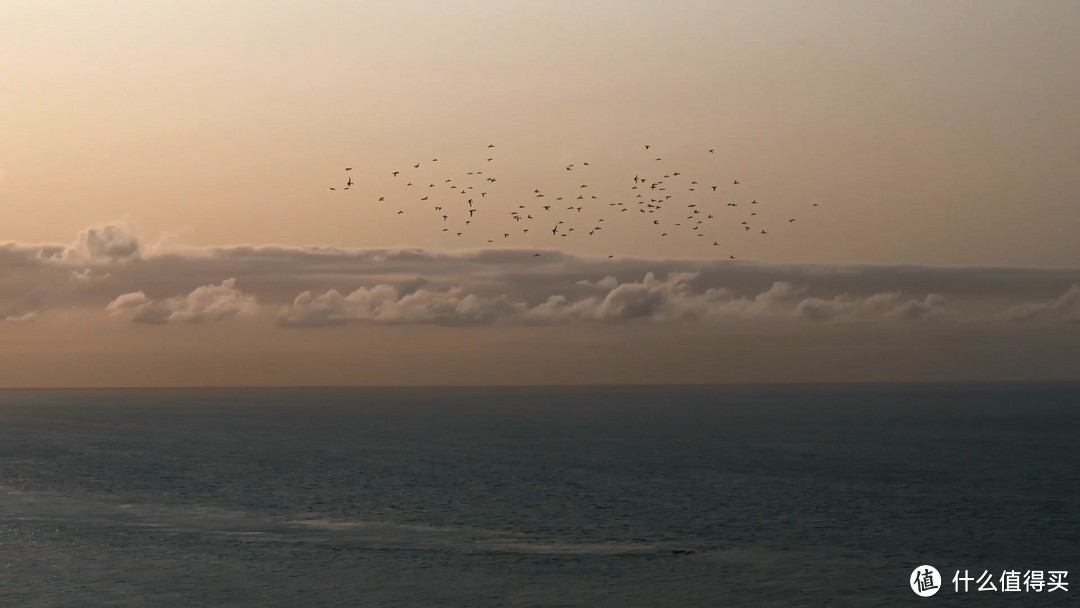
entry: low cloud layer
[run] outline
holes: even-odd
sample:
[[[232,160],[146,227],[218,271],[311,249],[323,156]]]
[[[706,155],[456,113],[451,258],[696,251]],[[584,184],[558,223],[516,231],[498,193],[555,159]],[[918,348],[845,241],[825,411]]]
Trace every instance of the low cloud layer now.
[[[217,285],[206,285],[198,287],[186,295],[168,298],[158,301],[148,298],[142,291],[127,293],[118,297],[106,306],[106,310],[114,315],[127,316],[135,323],[160,324],[180,322],[185,323],[197,323],[219,321],[242,314],[255,312],[256,308],[255,297],[244,295],[236,286],[236,278],[230,278]]]
[[[1073,284],[1067,292],[1059,298],[1049,302],[1041,303],[1027,303],[1007,309],[999,315],[1002,319],[1012,322],[1039,321],[1062,321],[1070,323],[1080,323],[1080,284]]]
[[[96,311],[136,323],[155,324],[217,322],[248,315],[282,327],[298,328],[358,324],[394,325],[421,324],[449,325],[690,322],[722,323],[753,319],[778,319],[817,326],[857,323],[898,324],[972,324],[1011,326],[1058,324],[1071,328],[1080,320],[1080,269],[1047,269],[832,265],[782,265],[723,260],[600,259],[543,251],[502,249],[447,252],[262,246],[154,249],[145,247],[138,237],[120,223],[86,229],[65,245],[0,244],[0,319],[7,323],[45,322],[51,315],[74,309]]]

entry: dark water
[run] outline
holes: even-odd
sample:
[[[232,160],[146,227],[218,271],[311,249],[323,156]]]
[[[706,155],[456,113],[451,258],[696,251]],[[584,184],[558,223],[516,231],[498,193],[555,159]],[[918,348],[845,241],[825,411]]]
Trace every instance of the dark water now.
[[[954,571],[1069,570],[1071,579],[1080,563],[1080,385],[845,386],[618,389],[457,389],[0,391],[0,606],[694,606],[1077,605],[1080,589],[1053,593],[952,592]],[[912,568],[925,562],[941,570],[947,586],[934,598],[918,598],[907,585]]]

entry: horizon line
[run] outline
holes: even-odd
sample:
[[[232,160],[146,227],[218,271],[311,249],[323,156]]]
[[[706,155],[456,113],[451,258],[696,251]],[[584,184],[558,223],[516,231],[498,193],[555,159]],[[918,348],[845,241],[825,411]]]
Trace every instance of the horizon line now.
[[[617,389],[745,387],[800,387],[894,385],[912,386],[947,385],[1030,385],[1035,384],[1080,385],[1080,378],[1070,379],[1046,379],[1012,380],[991,379],[975,380],[970,379],[948,380],[878,380],[844,381],[742,382],[664,383],[548,384],[438,384],[296,385],[189,385],[107,386],[42,386],[0,387],[0,392],[27,391],[88,391],[151,390],[294,390],[395,389],[597,389]]]

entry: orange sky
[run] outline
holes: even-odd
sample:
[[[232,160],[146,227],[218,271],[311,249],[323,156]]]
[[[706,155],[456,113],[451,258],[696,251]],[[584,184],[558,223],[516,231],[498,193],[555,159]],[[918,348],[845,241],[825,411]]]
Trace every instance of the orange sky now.
[[[0,136],[0,244],[70,243],[88,226],[116,225],[139,240],[138,262],[173,272],[166,262],[143,260],[178,248],[272,244],[352,249],[414,247],[432,251],[502,247],[564,252],[587,259],[729,259],[775,264],[1055,267],[1065,273],[1032,286],[1017,278],[1005,292],[950,294],[949,284],[876,284],[863,293],[808,289],[792,302],[902,292],[895,305],[934,294],[972,304],[972,315],[1026,306],[1049,306],[1067,322],[1080,254],[1080,176],[1079,55],[1080,5],[1074,2],[528,2],[70,2],[4,3],[0,31]],[[60,257],[77,288],[12,271],[0,284],[0,359],[35,368],[0,375],[0,385],[92,383],[217,384],[213,352],[190,355],[193,327],[130,326],[104,310],[117,296],[145,291],[150,319],[198,288],[231,279],[261,307],[252,318],[205,325],[237,337],[225,366],[249,385],[283,377],[275,364],[308,371],[285,374],[291,383],[349,383],[350,373],[328,365],[299,366],[306,337],[324,330],[274,328],[275,313],[302,290],[350,292],[384,282],[342,273],[311,284],[295,278],[321,272],[305,257],[280,293],[264,286],[243,290],[263,275],[236,268],[176,278],[125,273],[104,261]],[[770,368],[729,366],[723,374],[687,363],[699,354],[722,361],[735,355],[709,342],[687,350],[650,331],[616,325],[595,328],[596,342],[619,340],[678,356],[599,365],[596,376],[613,381],[647,377],[660,381],[936,378],[951,374],[890,364],[844,375],[873,348],[837,330],[816,342],[835,362],[816,372],[796,351],[749,359],[778,362]],[[356,376],[356,382],[436,382],[443,378],[540,383],[578,380],[576,359],[592,347],[572,343],[579,330],[561,327],[551,345],[500,372],[454,370],[453,356],[423,375],[392,373],[425,352],[399,347],[378,373]],[[425,325],[381,328],[351,326],[368,313],[349,309],[346,336],[398,336],[440,352],[468,335],[479,366],[514,359],[514,340],[547,341],[536,328],[438,328]],[[607,208],[605,202],[633,204],[635,173],[657,180],[678,171],[665,185],[720,217],[705,237],[657,224]],[[574,201],[583,182],[599,197],[588,221],[561,210],[577,231],[553,239],[548,219],[524,234],[510,214],[520,203],[535,206],[534,189]],[[587,278],[638,284],[652,267],[566,269],[567,288],[551,283],[550,293],[502,292],[508,301],[531,307]],[[515,265],[487,267],[476,263],[407,272],[433,280],[431,295],[453,287],[525,289],[525,283],[472,285],[478,275],[514,272]],[[471,226],[445,178],[490,189]],[[952,377],[992,376],[1009,365],[1005,354],[953,372]],[[325,362],[358,356],[346,338],[329,341]],[[1050,377],[1080,376],[1067,351],[1042,357],[1061,366]],[[752,231],[739,230],[749,198],[762,203]],[[460,210],[446,222],[427,207],[439,197]],[[127,365],[150,352],[154,372],[133,374]],[[765,292],[766,282],[731,292],[739,298]],[[727,286],[697,278],[695,293]],[[1000,344],[1038,342],[1023,331]],[[358,185],[341,191],[347,165]],[[465,175],[481,169],[498,184]],[[586,236],[602,215],[607,229]],[[282,344],[282,355],[267,354],[268,344]],[[965,344],[953,331],[951,353]]]

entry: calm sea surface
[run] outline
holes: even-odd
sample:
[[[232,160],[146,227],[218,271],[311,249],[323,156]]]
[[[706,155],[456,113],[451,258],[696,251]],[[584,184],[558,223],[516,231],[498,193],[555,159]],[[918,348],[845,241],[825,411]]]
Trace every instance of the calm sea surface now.
[[[996,384],[551,389],[365,389],[0,391],[0,606],[245,606],[707,606],[1080,605],[1080,528],[1080,384],[1002,385]],[[951,578],[958,568],[999,577],[1003,570],[1068,570],[1069,592],[954,592]],[[933,598],[918,598],[907,585],[913,567],[933,564],[945,577],[945,587]]]

